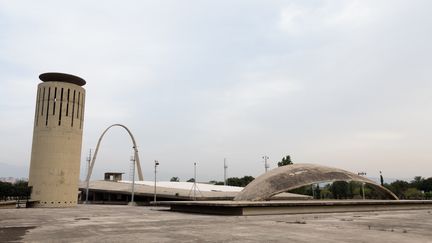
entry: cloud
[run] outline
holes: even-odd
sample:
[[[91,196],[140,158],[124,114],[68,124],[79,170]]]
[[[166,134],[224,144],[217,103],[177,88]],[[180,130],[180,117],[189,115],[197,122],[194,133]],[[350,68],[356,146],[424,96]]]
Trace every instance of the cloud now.
[[[260,103],[268,101],[269,102],[276,99],[280,99],[286,96],[293,92],[298,92],[302,89],[300,84],[292,81],[286,80],[272,80],[265,76],[257,77],[253,74],[248,74],[248,76],[254,76],[252,77],[246,77],[247,81],[239,84],[235,87],[231,89],[224,92],[223,99],[232,107],[239,107],[244,108],[260,104]],[[260,81],[256,81],[259,77]]]
[[[325,32],[330,31],[333,33],[338,32],[342,29],[355,29],[372,24],[378,20],[382,14],[382,8],[386,8],[388,6],[378,3],[371,3],[367,1],[362,1],[352,0],[350,1],[321,1],[314,5],[309,5],[304,3],[294,2],[290,3],[283,7],[280,13],[279,28],[290,35],[299,37],[298,36],[314,34],[322,34]]]
[[[54,1],[33,2],[0,1],[0,116],[1,148],[0,163],[28,166],[30,156],[35,94],[39,74],[48,71],[69,72],[87,79],[87,93],[82,163],[86,160],[84,152],[93,147],[104,128],[114,123],[124,123],[133,131],[138,142],[146,176],[151,178],[151,161],[158,159],[161,163],[161,178],[190,177],[192,161],[200,161],[200,174],[207,179],[221,178],[223,156],[228,158],[231,176],[257,175],[263,171],[262,154],[269,155],[274,166],[278,159],[290,153],[296,162],[315,162],[356,170],[361,161],[362,170],[386,169],[392,177],[421,174],[430,169],[429,136],[430,132],[431,76],[432,35],[429,30],[432,19],[428,11],[432,6],[428,1],[374,1],[202,2],[196,1],[176,2],[140,1],[92,3],[87,1],[62,2]],[[114,130],[107,136],[96,174],[100,175],[107,169],[127,171],[130,152],[129,140],[122,131]],[[403,162],[411,157],[414,162],[409,170],[404,170]],[[393,167],[393,161],[401,162]]]

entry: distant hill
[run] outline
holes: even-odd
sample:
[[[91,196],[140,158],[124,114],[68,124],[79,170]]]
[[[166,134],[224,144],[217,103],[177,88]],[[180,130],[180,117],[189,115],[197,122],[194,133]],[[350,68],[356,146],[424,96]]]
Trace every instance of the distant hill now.
[[[16,182],[20,180],[21,180],[27,181],[27,178],[23,178],[7,177],[0,177],[0,181],[3,182],[15,183]]]

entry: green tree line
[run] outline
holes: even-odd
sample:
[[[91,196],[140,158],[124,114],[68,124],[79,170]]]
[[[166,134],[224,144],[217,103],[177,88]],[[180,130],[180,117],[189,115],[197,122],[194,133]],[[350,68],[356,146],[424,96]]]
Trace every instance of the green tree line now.
[[[19,180],[14,183],[0,181],[0,200],[6,201],[7,200],[20,200],[27,199],[30,195],[30,189],[28,186],[28,182],[23,180]]]
[[[255,179],[253,176],[245,176],[241,177],[233,177],[227,178],[227,185],[230,186],[244,187],[248,185],[249,183]],[[224,185],[224,182],[222,181],[218,181],[212,180],[208,182],[215,185]]]
[[[289,192],[300,194],[314,196],[315,199],[360,199],[363,197],[362,184],[363,183],[351,181],[351,182],[340,181],[335,182],[323,185],[310,185],[292,190]],[[432,177],[426,179],[418,176],[409,182],[401,180],[397,180],[391,183],[385,183],[384,186],[395,194],[401,199],[432,199]],[[387,199],[385,195],[366,184],[364,188],[365,199]]]
[[[401,180],[397,180],[389,184],[386,183],[383,185],[394,193],[401,199],[432,199],[432,177],[427,178],[427,179],[417,175],[414,179],[409,182]]]

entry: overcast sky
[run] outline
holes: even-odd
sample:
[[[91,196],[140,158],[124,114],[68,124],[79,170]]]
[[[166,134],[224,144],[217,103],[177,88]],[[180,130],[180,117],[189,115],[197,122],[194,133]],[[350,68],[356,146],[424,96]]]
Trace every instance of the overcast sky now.
[[[84,178],[85,158],[90,148],[95,148],[99,136],[106,127],[118,122],[129,127],[137,140],[145,179],[153,180],[153,160],[160,160],[158,177],[164,181],[176,175],[183,181],[193,177],[193,163],[197,161],[198,181],[223,180],[223,158],[228,158],[228,177],[249,175],[257,176],[264,172],[263,154],[269,156],[271,168],[285,155],[291,155],[294,163],[313,163],[341,168],[354,172],[365,171],[369,177],[378,177],[380,169],[387,178],[410,178],[417,175],[432,177],[432,13],[432,0],[291,1],[0,1],[0,176],[28,177],[38,74],[51,71],[70,73],[86,79],[86,102],[81,167]],[[129,173],[132,146],[126,131],[114,127],[105,137],[96,163],[93,179],[101,179],[104,171],[119,171]]]

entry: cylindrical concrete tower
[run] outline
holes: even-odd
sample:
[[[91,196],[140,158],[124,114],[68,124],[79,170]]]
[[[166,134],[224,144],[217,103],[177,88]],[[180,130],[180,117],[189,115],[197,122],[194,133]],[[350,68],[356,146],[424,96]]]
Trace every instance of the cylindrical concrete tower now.
[[[68,207],[77,205],[82,139],[83,124],[85,101],[85,89],[81,87],[87,83],[83,79],[72,75],[60,73],[45,73],[38,76],[43,82],[38,85],[36,104],[32,150],[29,178],[29,184],[32,188],[31,199],[40,201],[35,207]]]

